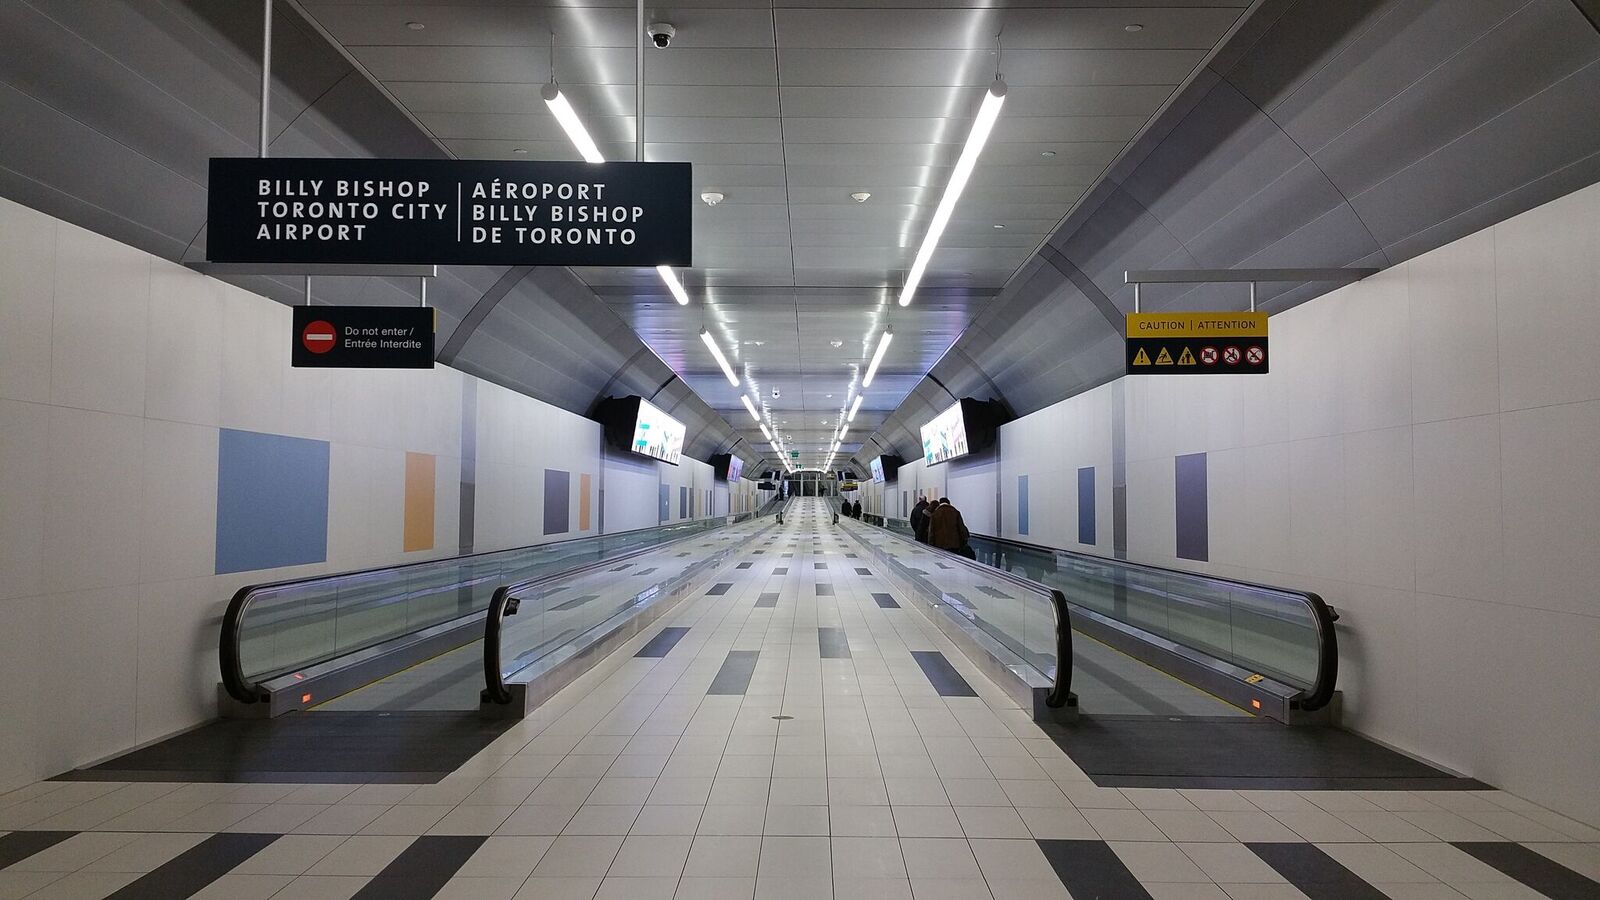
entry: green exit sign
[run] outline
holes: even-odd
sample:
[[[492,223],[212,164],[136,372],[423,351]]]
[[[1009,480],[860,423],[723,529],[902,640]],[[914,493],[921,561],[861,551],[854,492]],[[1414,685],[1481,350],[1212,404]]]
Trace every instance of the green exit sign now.
[[[798,459],[800,455],[798,451],[790,451],[789,455],[791,459]]]

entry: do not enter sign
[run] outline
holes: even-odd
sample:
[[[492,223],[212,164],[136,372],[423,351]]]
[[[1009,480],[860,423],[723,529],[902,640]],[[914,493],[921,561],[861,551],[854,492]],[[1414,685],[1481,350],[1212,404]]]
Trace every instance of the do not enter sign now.
[[[317,320],[307,324],[301,331],[301,342],[306,351],[315,354],[324,354],[333,349],[336,343],[336,332],[334,326],[324,320]]]
[[[293,342],[291,346],[291,365],[298,367],[382,368],[432,368],[434,364],[434,309],[423,307],[301,306],[294,308]]]

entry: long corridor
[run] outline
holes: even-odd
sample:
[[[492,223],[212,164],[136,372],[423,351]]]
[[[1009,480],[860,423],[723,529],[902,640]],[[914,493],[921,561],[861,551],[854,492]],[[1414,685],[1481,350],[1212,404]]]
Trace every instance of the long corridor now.
[[[973,668],[919,611],[904,606],[832,526],[820,499],[792,504],[786,524],[758,536],[662,620],[437,784],[200,784],[48,781],[0,797],[0,858],[0,898],[454,898],[629,898],[909,898],[1334,898],[1591,898],[1600,878],[1600,832],[1494,790],[1311,792],[1100,788],[1072,762],[1055,741]]]

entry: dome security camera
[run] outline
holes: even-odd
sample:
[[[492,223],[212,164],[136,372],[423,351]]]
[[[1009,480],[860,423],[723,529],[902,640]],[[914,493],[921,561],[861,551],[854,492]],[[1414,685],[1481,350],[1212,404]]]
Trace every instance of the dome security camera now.
[[[657,49],[667,49],[676,33],[675,27],[671,23],[651,23],[647,28],[647,33]]]

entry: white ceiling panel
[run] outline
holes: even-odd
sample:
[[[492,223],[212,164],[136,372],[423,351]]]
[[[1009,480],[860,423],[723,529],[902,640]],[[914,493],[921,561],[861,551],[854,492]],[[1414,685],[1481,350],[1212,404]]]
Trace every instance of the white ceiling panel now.
[[[1129,0],[1009,0],[980,9],[952,0],[786,0],[691,0],[650,13],[678,28],[670,50],[645,50],[645,157],[693,163],[693,189],[726,195],[716,208],[696,202],[693,213],[694,267],[678,271],[694,303],[676,305],[652,268],[572,269],[699,395],[751,442],[763,443],[739,402],[740,391],[758,390],[813,465],[820,464],[843,408],[887,321],[897,334],[846,449],[882,423],[1173,93],[1235,20],[1245,0],[1173,0],[1157,5]],[[538,93],[551,74],[551,31],[555,31],[554,73],[608,159],[632,159],[635,152],[634,10],[629,0],[440,0],[434,3],[303,0],[311,15],[452,153],[464,158],[575,159],[575,153]],[[894,299],[996,69],[995,34],[1003,28],[1004,48],[997,61],[1010,87],[1007,104],[911,308],[896,308]],[[730,387],[697,337],[708,324],[750,384]],[[872,193],[865,204],[850,199],[853,190]]]

